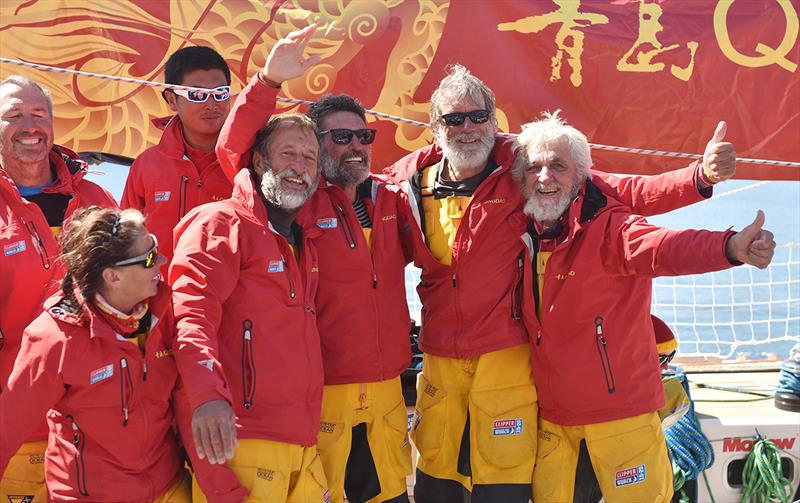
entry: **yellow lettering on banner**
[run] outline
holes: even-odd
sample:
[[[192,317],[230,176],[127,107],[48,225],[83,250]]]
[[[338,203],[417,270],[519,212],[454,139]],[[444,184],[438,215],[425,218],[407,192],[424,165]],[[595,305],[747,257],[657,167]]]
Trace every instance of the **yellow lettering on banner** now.
[[[733,62],[746,67],[762,67],[775,64],[790,72],[795,72],[798,65],[786,58],[796,43],[799,29],[798,14],[789,0],[776,0],[782,9],[786,20],[786,25],[784,37],[777,49],[761,43],[756,44],[755,51],[761,56],[749,56],[741,53],[733,47],[729,35],[727,23],[727,16],[734,0],[719,0],[714,12],[714,28],[718,44],[724,55]]]
[[[639,13],[639,31],[637,39],[634,44],[618,62],[617,67],[618,71],[652,73],[661,71],[666,67],[664,63],[651,61],[657,56],[679,48],[680,44],[673,44],[666,47],[658,40],[658,34],[663,31],[663,27],[659,21],[663,11],[660,5],[640,0]],[[695,41],[689,41],[686,46],[690,53],[690,61],[686,67],[680,67],[676,65],[671,65],[671,72],[676,78],[686,81],[690,78],[694,67],[694,57],[699,44]]]
[[[583,28],[596,24],[607,24],[609,20],[607,16],[600,14],[579,12],[580,0],[552,0],[559,6],[558,10],[542,15],[523,18],[514,22],[498,24],[498,31],[517,31],[525,34],[538,32],[552,24],[562,24],[556,35],[556,44],[558,48],[552,60],[551,82],[561,78],[561,68],[565,53],[567,57],[567,62],[572,69],[570,80],[574,87],[579,87],[582,83],[582,65],[581,58],[583,50],[584,34],[579,28]]]

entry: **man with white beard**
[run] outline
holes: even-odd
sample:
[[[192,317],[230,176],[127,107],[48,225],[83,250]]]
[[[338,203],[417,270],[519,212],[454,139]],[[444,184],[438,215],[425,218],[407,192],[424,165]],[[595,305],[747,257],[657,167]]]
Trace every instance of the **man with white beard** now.
[[[177,332],[175,355],[183,385],[176,399],[176,415],[194,470],[193,501],[240,501],[248,496],[259,501],[322,501],[328,497],[323,470],[315,447],[322,396],[323,374],[314,303],[319,267],[313,239],[322,230],[302,227],[293,220],[319,182],[319,149],[314,122],[302,114],[275,116],[257,135],[250,169],[242,169],[235,177],[232,198],[196,207],[175,227],[176,247],[169,276],[173,289]]]
[[[416,412],[410,433],[419,452],[414,496],[417,503],[501,501],[527,503],[537,446],[537,392],[531,378],[529,338],[522,321],[523,272],[526,254],[520,237],[527,229],[522,196],[509,171],[515,155],[510,141],[496,136],[497,126],[494,95],[486,85],[461,65],[454,65],[431,97],[430,125],[437,144],[409,155],[385,171],[390,180],[404,188],[410,213],[408,242],[415,264],[423,270],[418,290],[423,307],[420,347],[424,353],[423,369],[418,379]],[[730,143],[721,142],[725,128],[721,125],[707,148],[705,162],[653,177],[617,177],[592,171],[592,179],[606,193],[642,214],[657,214],[710,197],[708,178],[718,181],[733,175],[736,158]]]
[[[759,210],[754,222],[739,232],[677,231],[656,227],[615,200],[604,195],[590,179],[591,157],[587,137],[561,120],[557,112],[525,126],[517,141],[518,151],[512,170],[526,200],[523,211],[532,219],[523,238],[527,248],[524,263],[523,318],[531,338],[531,366],[539,395],[539,443],[532,490],[534,502],[584,501],[573,496],[599,484],[605,502],[669,502],[673,494],[672,469],[658,411],[665,403],[650,311],[652,277],[664,275],[695,274],[725,269],[745,263],[764,269],[771,261],[775,246],[772,233],[762,229],[764,214]]]

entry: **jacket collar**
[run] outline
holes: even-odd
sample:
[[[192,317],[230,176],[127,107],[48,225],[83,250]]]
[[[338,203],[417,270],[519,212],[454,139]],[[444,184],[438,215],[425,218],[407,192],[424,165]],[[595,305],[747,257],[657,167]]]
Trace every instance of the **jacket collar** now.
[[[54,172],[55,178],[52,184],[44,189],[44,192],[72,195],[76,192],[78,186],[88,171],[88,165],[78,157],[76,153],[66,147],[54,145],[49,153],[48,158],[51,170]],[[21,200],[21,196],[15,184],[6,171],[0,168],[0,192],[6,192],[12,199]]]
[[[70,325],[89,328],[89,337],[114,337],[114,331],[97,311],[93,304],[85,301],[79,291],[75,290],[75,296],[83,308],[79,314],[73,304],[65,299],[61,290],[51,296],[44,304],[44,308],[53,318]],[[164,282],[160,280],[156,295],[150,298],[149,305],[152,315],[152,324],[163,318],[166,312],[171,306],[172,293],[170,287]]]

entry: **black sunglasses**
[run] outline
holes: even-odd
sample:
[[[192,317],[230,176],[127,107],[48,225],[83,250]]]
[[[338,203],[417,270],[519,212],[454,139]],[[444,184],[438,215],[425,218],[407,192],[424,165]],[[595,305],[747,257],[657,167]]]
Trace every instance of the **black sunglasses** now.
[[[442,115],[441,118],[445,125],[450,126],[458,126],[463,125],[467,116],[473,124],[481,124],[487,122],[490,117],[490,111],[483,109],[481,110],[476,110],[468,112],[454,112]]]
[[[362,145],[368,145],[373,143],[376,135],[376,129],[357,129],[359,130],[341,129],[331,129],[319,132],[318,135],[322,136],[330,133],[333,143],[340,145],[345,145],[350,143],[354,135],[357,137]]]

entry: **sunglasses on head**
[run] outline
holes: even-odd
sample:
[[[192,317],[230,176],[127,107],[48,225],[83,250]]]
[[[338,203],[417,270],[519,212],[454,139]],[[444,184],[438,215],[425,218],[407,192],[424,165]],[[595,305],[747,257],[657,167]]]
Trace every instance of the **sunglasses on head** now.
[[[177,95],[185,98],[189,101],[195,103],[203,103],[207,101],[209,97],[213,95],[214,99],[218,102],[223,102],[229,100],[230,96],[230,86],[221,86],[213,89],[213,91],[217,91],[221,93],[219,94],[201,91],[181,89],[172,89],[172,92]]]
[[[445,125],[450,126],[458,126],[463,125],[467,116],[473,124],[481,124],[487,122],[490,117],[490,112],[484,109],[467,112],[454,112],[442,115],[441,118]]]
[[[114,263],[113,265],[118,267],[136,265],[142,264],[144,268],[151,268],[155,266],[158,260],[159,255],[157,247],[158,245],[156,236],[152,234],[149,234],[153,241],[153,245],[148,250],[142,254],[137,256],[124,259]]]
[[[319,136],[323,136],[326,134],[331,134],[331,138],[334,144],[345,145],[350,143],[354,135],[357,137],[362,145],[368,145],[373,143],[376,135],[376,129],[360,129],[356,130],[344,129],[329,129],[318,133]]]

